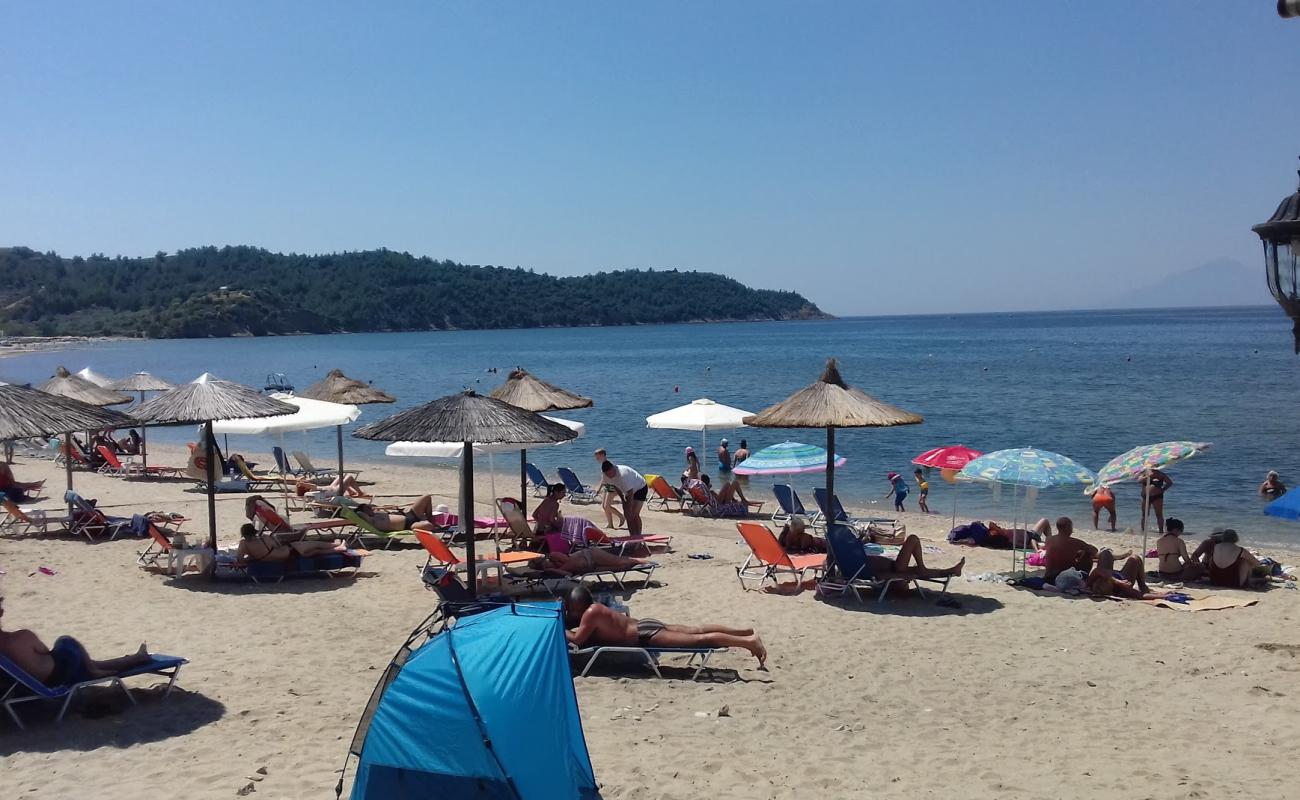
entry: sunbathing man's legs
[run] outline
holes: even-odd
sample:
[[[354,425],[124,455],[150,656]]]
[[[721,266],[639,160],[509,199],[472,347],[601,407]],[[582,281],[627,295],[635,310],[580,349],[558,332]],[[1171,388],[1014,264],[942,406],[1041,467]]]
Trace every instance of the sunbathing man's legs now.
[[[1146,583],[1142,560],[1136,556],[1127,559],[1120,571],[1130,583],[1132,583],[1140,592],[1145,593],[1150,590]]]
[[[302,540],[290,543],[289,547],[300,556],[307,557],[330,554],[343,551],[347,548],[342,541],[335,541],[331,542]]]
[[[947,577],[960,575],[964,566],[964,558],[951,568],[943,569],[932,569],[925,566],[923,560],[921,543],[917,535],[908,535],[901,545],[899,554],[894,561],[894,569],[896,573],[916,575],[920,577]],[[910,567],[914,564],[915,568]]]
[[[432,521],[433,505],[433,498],[429,495],[424,495],[412,504],[409,511],[421,520]]]
[[[738,499],[740,502],[749,503],[744,494],[739,479],[724,483],[718,494],[720,502],[728,503]]]
[[[112,676],[129,669],[149,663],[152,659],[147,650],[147,646],[142,643],[137,651],[131,654],[112,659],[100,660],[91,659],[87,651],[77,640],[67,636],[58,638],[54,644],[54,648],[68,648],[77,650],[83,660],[83,667],[86,674],[93,678],[99,678]]]
[[[665,623],[665,630],[682,633],[691,634],[723,633],[735,636],[753,636],[755,631],[751,628],[740,629],[716,625],[706,625],[696,626]]]
[[[765,646],[760,638],[751,631],[743,635],[714,630],[698,629],[706,632],[688,632],[680,629],[690,626],[667,625],[664,629],[654,634],[649,642],[652,647],[739,647],[747,650],[758,659],[760,666],[764,665],[767,654]]]

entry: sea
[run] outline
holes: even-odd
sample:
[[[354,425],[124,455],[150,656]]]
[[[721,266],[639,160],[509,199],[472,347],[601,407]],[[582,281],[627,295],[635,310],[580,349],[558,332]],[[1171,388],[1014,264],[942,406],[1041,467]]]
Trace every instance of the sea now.
[[[1268,470],[1277,470],[1288,485],[1299,484],[1300,357],[1293,353],[1289,320],[1275,307],[865,317],[834,320],[172,340],[105,341],[0,359],[0,381],[40,384],[60,365],[118,377],[141,369],[180,383],[205,372],[260,388],[271,373],[283,373],[300,391],[336,367],[399,398],[394,405],[363,406],[358,425],[466,388],[488,393],[518,364],[547,381],[594,398],[594,407],[560,414],[587,424],[585,436],[567,445],[530,451],[530,459],[552,476],[556,466],[571,465],[584,480],[596,477],[592,450],[604,446],[613,459],[647,473],[680,475],[685,447],[703,445],[700,432],[647,429],[645,417],[702,397],[754,412],[815,381],[828,358],[835,357],[847,382],[875,397],[925,416],[923,425],[837,431],[837,450],[848,462],[837,471],[836,490],[848,505],[868,510],[888,510],[886,473],[900,471],[912,483],[912,458],[931,447],[957,443],[985,451],[1026,445],[1067,455],[1095,470],[1132,446],[1170,440],[1210,441],[1212,450],[1168,470],[1175,483],[1166,498],[1166,513],[1183,519],[1192,533],[1233,526],[1251,543],[1300,545],[1300,525],[1265,516],[1257,488]],[[935,475],[931,477],[930,509],[959,520],[1067,515],[1090,521],[1090,503],[1078,488],[1047,490],[1030,499],[969,484],[956,489]],[[734,448],[745,438],[752,452],[786,440],[825,445],[822,430],[737,429],[705,436],[705,472],[716,472],[712,451],[724,435]],[[307,448],[320,463],[334,460],[334,430],[288,435],[290,449]],[[1137,526],[1141,501],[1133,484],[1117,486],[1120,529]],[[348,458],[383,463],[383,443],[347,438]],[[196,431],[189,429],[151,429],[150,440],[194,441]],[[234,451],[269,452],[272,440],[232,440]],[[820,474],[790,479],[809,504]],[[753,478],[749,494],[771,501],[770,479]],[[518,470],[516,457],[496,455],[497,471]],[[915,486],[907,510],[915,510]]]

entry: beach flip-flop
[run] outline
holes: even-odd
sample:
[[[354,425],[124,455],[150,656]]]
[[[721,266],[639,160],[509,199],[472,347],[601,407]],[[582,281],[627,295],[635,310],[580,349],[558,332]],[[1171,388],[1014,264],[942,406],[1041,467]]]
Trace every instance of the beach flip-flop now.
[[[688,558],[696,560],[711,560],[713,557],[713,555],[708,553],[692,553],[688,554]]]

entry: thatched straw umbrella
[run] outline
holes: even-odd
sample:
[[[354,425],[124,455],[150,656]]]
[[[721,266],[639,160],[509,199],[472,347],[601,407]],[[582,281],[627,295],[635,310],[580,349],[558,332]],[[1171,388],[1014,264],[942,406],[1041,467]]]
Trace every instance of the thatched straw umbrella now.
[[[540,379],[520,367],[516,367],[508,376],[504,384],[492,390],[489,396],[519,408],[537,413],[590,407],[594,405],[593,400],[561,388]],[[520,448],[520,501],[523,512],[527,514],[527,448]]]
[[[94,371],[90,367],[86,367],[74,374],[98,386],[111,389],[112,380]]]
[[[203,424],[210,534],[209,545],[215,555],[217,547],[215,495],[215,485],[218,479],[216,470],[212,421],[217,419],[276,416],[295,413],[295,406],[270,398],[247,386],[218,379],[206,372],[194,381],[173,389],[129,410],[130,416],[144,423],[159,425]]]
[[[880,401],[847,384],[840,375],[836,360],[828,359],[826,367],[818,381],[792,395],[785,400],[745,419],[744,424],[755,427],[788,428],[825,428],[827,436],[826,450],[827,454],[826,487],[829,504],[834,495],[835,428],[868,427],[885,427],[923,423],[923,417]]]
[[[346,405],[358,405],[396,402],[394,397],[359,380],[348,377],[340,369],[332,369],[323,379],[297,395],[304,398]],[[341,479],[344,468],[342,424],[336,427],[338,465],[338,473]]]
[[[110,406],[130,402],[131,397],[102,387],[77,375],[72,375],[64,366],[59,366],[56,370],[55,376],[37,388],[45,393],[66,397],[96,406]]]
[[[106,388],[121,392],[139,392],[139,403],[143,405],[145,392],[160,391],[169,391],[177,387],[168,381],[154,376],[147,372],[141,371],[108,384]],[[147,425],[141,425],[141,454],[143,466],[147,473]]]
[[[495,399],[467,390],[400,413],[357,429],[352,435],[363,439],[393,442],[464,442],[461,461],[460,523],[466,538],[468,572],[467,579],[470,593],[476,592],[473,492],[473,444],[514,444],[564,442],[575,438],[576,432],[561,424]]]
[[[0,384],[0,441],[60,435],[67,441],[74,430],[92,430],[129,425],[133,421],[124,414],[69,398],[15,385]],[[66,484],[69,491],[73,490],[73,481],[71,459],[65,456]]]

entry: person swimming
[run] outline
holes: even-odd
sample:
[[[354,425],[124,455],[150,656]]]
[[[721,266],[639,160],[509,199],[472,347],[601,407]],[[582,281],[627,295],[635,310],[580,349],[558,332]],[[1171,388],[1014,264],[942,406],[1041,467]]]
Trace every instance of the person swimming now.
[[[1287,488],[1284,483],[1280,480],[1279,474],[1275,471],[1269,471],[1264,482],[1260,486],[1258,491],[1260,495],[1267,498],[1274,499],[1281,496],[1287,492]]]

